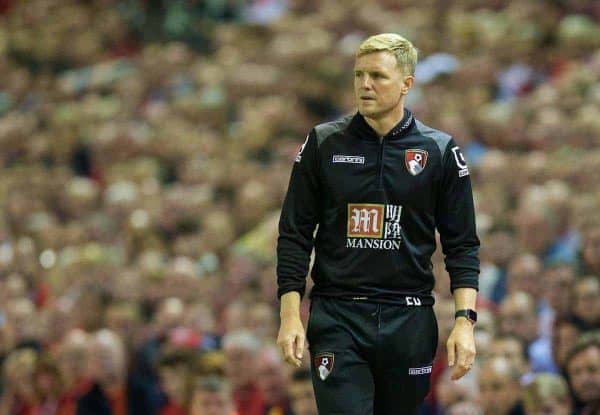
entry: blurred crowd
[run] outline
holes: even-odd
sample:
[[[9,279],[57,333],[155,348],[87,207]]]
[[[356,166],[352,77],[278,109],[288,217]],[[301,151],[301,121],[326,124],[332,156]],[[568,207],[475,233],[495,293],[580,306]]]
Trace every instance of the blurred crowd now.
[[[432,389],[422,413],[430,415],[600,414],[600,2],[589,0],[347,0],[37,0],[21,1],[1,0],[0,5],[0,295],[0,415],[180,415],[316,415],[308,354],[301,369],[287,368],[274,345],[279,325],[274,252],[279,214],[295,152],[312,126],[355,110],[352,89],[352,66],[357,45],[370,34],[396,31],[409,39],[421,50],[416,82],[406,105],[425,123],[453,134],[471,167],[482,261],[476,330],[477,364],[465,379],[450,381],[444,346],[455,317],[440,250],[434,256],[439,347],[432,375]],[[302,308],[304,320],[308,311],[306,298]]]

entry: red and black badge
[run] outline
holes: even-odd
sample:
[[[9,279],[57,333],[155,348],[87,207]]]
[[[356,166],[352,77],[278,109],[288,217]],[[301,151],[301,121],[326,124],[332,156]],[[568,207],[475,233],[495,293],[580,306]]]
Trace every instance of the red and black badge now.
[[[410,149],[405,151],[405,164],[408,171],[411,175],[415,176],[421,173],[424,169],[426,165],[428,157],[428,153],[426,150],[416,149]]]
[[[333,353],[326,352],[315,355],[314,360],[314,364],[318,374],[321,380],[325,380],[329,376],[333,369],[334,363],[335,358]]]

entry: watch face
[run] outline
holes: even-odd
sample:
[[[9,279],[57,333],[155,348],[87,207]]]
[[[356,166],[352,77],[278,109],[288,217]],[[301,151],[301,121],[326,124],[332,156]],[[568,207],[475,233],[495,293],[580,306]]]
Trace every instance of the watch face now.
[[[467,310],[467,318],[473,322],[476,322],[477,320],[477,313],[473,310],[469,310],[471,309]]]

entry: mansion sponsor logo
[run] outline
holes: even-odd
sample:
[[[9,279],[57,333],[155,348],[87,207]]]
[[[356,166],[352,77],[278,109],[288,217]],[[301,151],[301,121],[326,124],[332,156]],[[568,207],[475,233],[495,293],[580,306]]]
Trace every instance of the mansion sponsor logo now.
[[[347,237],[346,248],[374,249],[395,250],[400,249],[401,239],[401,227],[400,222],[402,207],[398,205],[370,204],[358,204],[350,203],[348,207]]]

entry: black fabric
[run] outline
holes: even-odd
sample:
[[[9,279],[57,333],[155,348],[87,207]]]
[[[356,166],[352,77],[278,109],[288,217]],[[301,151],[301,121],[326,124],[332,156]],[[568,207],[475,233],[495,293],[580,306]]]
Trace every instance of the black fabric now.
[[[313,384],[320,415],[368,415],[417,414],[420,404],[429,391],[430,385],[431,368],[437,347],[438,338],[437,323],[433,308],[429,306],[404,307],[398,305],[316,297],[312,300],[307,332],[310,353]],[[331,370],[323,380],[320,376],[323,355],[334,361]]]
[[[439,231],[446,265],[451,281],[450,290],[462,287],[478,288],[479,262],[478,256],[479,240],[476,233],[474,208],[469,171],[459,148],[450,135],[423,125],[407,109],[404,118],[381,140],[360,113],[317,126],[311,130],[294,163],[288,189],[281,213],[277,251],[278,296],[294,290],[304,295],[311,253],[314,246],[315,260],[311,275],[315,284],[310,296],[326,296],[342,298],[365,298],[376,301],[402,304],[415,296],[424,304],[432,301],[431,292],[434,286],[431,257],[436,248],[435,230]]]

